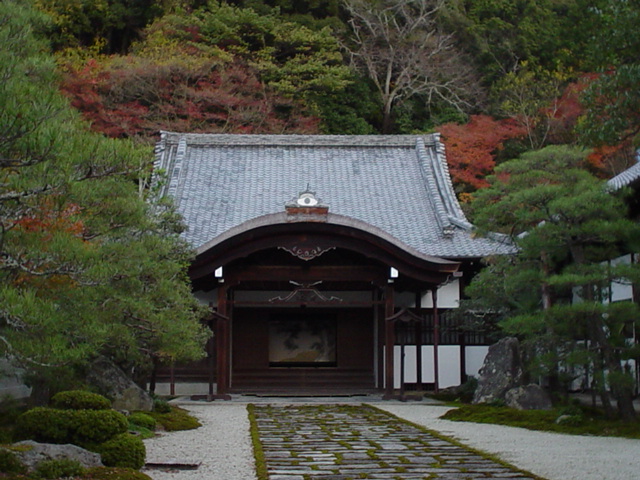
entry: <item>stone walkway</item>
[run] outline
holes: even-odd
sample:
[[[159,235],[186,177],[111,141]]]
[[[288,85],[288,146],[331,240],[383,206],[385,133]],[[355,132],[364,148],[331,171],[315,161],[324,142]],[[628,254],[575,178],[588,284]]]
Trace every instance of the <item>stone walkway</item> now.
[[[256,423],[270,480],[348,480],[352,479],[393,480],[469,480],[490,479],[529,480],[539,478],[495,462],[455,444],[437,437],[386,413],[369,406],[335,405],[288,406],[278,405],[260,405],[254,407],[253,413]]]

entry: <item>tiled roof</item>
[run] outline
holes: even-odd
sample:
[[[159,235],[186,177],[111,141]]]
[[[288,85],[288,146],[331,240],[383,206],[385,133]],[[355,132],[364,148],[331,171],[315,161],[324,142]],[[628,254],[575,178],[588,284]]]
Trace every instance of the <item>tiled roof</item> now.
[[[630,186],[640,180],[640,163],[636,163],[636,164],[612,178],[608,181],[608,186],[613,190],[617,190],[621,188],[626,186]]]
[[[332,214],[356,220],[359,225],[370,225],[374,231],[382,230],[402,244],[425,255],[449,258],[467,258],[513,252],[509,243],[475,236],[454,195],[442,145],[437,135],[372,136],[254,135],[186,134],[163,132],[156,149],[156,171],[167,172],[163,193],[172,196],[188,227],[184,238],[197,248],[210,243],[230,230],[264,216],[284,212],[285,206],[309,187]]]

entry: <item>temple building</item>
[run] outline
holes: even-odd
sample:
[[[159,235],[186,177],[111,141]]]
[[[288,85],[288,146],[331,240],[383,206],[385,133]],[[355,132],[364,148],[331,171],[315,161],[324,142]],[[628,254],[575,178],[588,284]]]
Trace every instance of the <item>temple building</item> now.
[[[163,172],[162,194],[172,197],[188,228],[184,236],[197,252],[189,271],[195,297],[211,307],[210,325],[214,332],[207,359],[192,365],[176,365],[159,372],[158,380],[169,382],[173,391],[185,382],[200,383],[210,398],[226,398],[230,393],[351,394],[382,391],[389,397],[409,389],[436,389],[458,385],[477,372],[488,349],[482,336],[460,329],[449,313],[457,307],[464,288],[478,268],[481,257],[513,253],[512,245],[498,237],[478,237],[460,207],[450,179],[443,146],[437,135],[365,136],[183,134],[164,132],[156,149],[156,172]]]

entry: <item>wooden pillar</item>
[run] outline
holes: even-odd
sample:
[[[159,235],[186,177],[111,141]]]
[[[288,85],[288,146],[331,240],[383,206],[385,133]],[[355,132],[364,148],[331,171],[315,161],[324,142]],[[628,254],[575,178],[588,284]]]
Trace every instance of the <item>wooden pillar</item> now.
[[[390,320],[394,313],[394,292],[392,286],[386,286],[385,289],[385,393],[382,399],[389,399],[393,398],[394,384],[394,365],[395,325],[393,320]]]
[[[423,387],[422,364],[422,327],[421,304],[421,293],[416,291],[415,301],[416,313],[421,319],[415,323],[416,355],[416,370],[417,377],[416,379],[417,385],[416,387],[418,391],[421,391]]]
[[[435,393],[439,393],[439,324],[439,318],[437,302],[437,288],[433,288],[431,292],[432,294],[434,330],[433,329],[434,347],[434,389]]]
[[[230,343],[230,320],[228,316],[228,304],[227,299],[228,289],[224,284],[220,284],[218,290],[218,313],[216,333],[217,367],[217,388],[216,395],[211,399],[219,399],[230,400],[231,398],[228,393],[229,386],[230,352],[231,354]]]

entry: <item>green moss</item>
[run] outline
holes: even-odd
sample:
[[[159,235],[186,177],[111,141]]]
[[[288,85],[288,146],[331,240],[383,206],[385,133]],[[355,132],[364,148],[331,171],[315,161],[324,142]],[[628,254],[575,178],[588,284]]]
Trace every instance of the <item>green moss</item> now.
[[[10,473],[21,474],[26,472],[26,468],[20,461],[16,455],[12,452],[4,448],[0,448],[0,473]]]
[[[148,415],[152,417],[167,431],[175,431],[195,429],[200,427],[201,423],[184,409],[174,406],[170,406],[170,411],[167,413],[162,413],[157,411],[147,412]]]
[[[51,460],[46,460],[38,464],[33,475],[35,478],[46,479],[53,479],[73,477],[82,476],[87,470],[77,461],[69,459],[53,459]]]
[[[96,467],[88,470],[83,478],[89,480],[153,480],[149,476],[136,470],[129,468],[103,467]]]
[[[563,407],[549,411],[535,410],[522,411],[502,406],[480,405],[465,405],[447,412],[442,418],[455,421],[463,421],[506,425],[535,430],[581,435],[614,436],[640,439],[640,423],[627,422],[609,419],[597,411],[589,408]],[[569,418],[559,423],[555,423],[559,417],[568,414]]]
[[[247,408],[249,416],[250,426],[250,432],[253,448],[256,467],[256,472],[257,480],[268,480],[269,478],[264,452],[259,437],[259,432],[255,415],[255,405],[249,404]],[[307,474],[303,477],[307,479]]]

